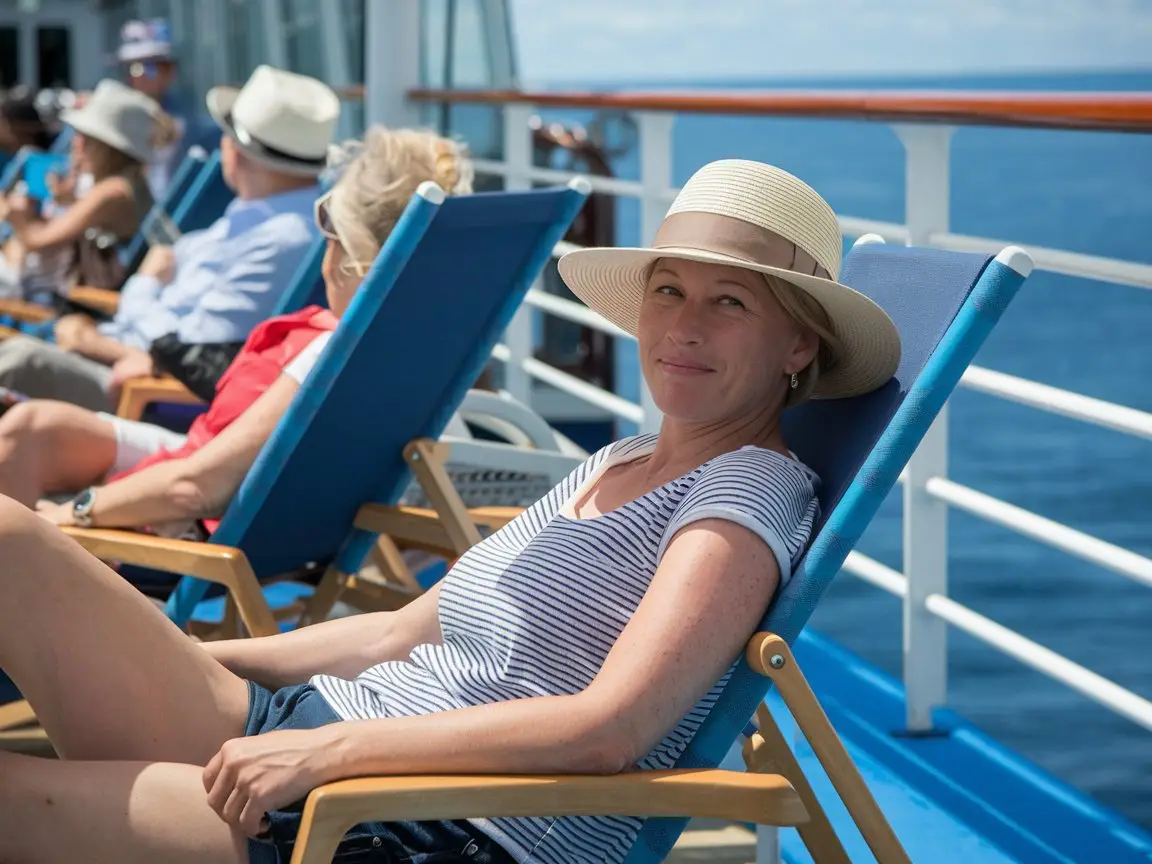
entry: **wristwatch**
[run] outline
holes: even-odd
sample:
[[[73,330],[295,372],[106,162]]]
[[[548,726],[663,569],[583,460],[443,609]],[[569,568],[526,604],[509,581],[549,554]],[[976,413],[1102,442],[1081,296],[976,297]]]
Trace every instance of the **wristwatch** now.
[[[96,500],[96,487],[90,487],[77,495],[72,502],[72,513],[75,524],[80,527],[87,528],[92,527],[93,517],[93,511]]]

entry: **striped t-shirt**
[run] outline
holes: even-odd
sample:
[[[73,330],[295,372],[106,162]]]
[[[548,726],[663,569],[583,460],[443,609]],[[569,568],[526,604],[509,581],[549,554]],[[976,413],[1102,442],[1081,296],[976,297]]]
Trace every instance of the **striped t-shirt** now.
[[[511,699],[578,694],[589,686],[647,591],[665,547],[679,529],[700,519],[719,518],[739,523],[761,537],[776,556],[783,585],[805,548],[817,516],[816,475],[801,463],[770,450],[748,447],[722,455],[647,494],[605,514],[580,520],[564,513],[565,503],[577,501],[606,468],[653,452],[655,435],[625,439],[599,451],[532,507],[462,556],[440,585],[439,613],[443,643],[416,647],[407,661],[390,661],[372,667],[352,681],[319,675],[312,682],[340,717],[348,720],[420,715]],[[628,816],[475,820],[477,825],[519,860],[555,864],[623,861],[642,821]],[[720,695],[731,669],[636,767],[643,769],[672,768]]]

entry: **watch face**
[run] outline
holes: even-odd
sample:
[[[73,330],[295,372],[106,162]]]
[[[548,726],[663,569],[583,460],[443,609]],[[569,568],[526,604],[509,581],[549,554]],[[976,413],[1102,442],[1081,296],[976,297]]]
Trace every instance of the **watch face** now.
[[[73,502],[73,512],[79,515],[87,515],[93,504],[94,494],[91,489],[86,489],[77,496]]]

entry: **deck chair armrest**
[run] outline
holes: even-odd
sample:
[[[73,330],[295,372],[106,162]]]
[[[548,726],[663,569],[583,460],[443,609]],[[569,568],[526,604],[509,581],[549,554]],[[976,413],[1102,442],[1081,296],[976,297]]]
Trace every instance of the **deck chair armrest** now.
[[[124,384],[117,410],[117,417],[130,420],[139,420],[148,404],[159,402],[183,404],[197,404],[203,401],[174,378],[165,378],[149,377],[129,380]]]
[[[63,531],[97,558],[197,578],[227,587],[245,626],[254,637],[279,633],[279,627],[261,592],[259,583],[243,551],[217,544],[160,537],[125,530],[64,527]]]
[[[56,312],[48,307],[22,300],[14,299],[0,299],[0,316],[6,316],[27,323],[41,323],[56,317]]]
[[[119,292],[85,285],[76,285],[68,292],[68,300],[72,302],[109,316],[113,316],[118,309],[121,296]]]
[[[379,821],[615,814],[625,813],[643,816],[695,817],[791,826],[806,822],[807,813],[791,785],[780,775],[707,769],[697,770],[639,771],[607,776],[571,775],[509,776],[505,775],[417,776],[366,778],[341,781],[315,789],[306,802],[291,864],[330,864],[339,841],[347,830],[360,822]]]
[[[247,561],[242,550],[215,544],[161,537],[127,530],[80,528],[68,526],[61,529],[97,558],[159,570],[167,573],[190,575],[220,584],[227,584],[227,578],[220,575],[232,567],[235,560]]]
[[[355,527],[362,530],[388,536],[402,548],[417,549],[451,559],[460,554],[439,514],[431,508],[369,504],[361,507],[354,520]],[[472,524],[490,533],[500,529],[522,513],[524,508],[514,507],[493,506],[474,508],[467,511]]]

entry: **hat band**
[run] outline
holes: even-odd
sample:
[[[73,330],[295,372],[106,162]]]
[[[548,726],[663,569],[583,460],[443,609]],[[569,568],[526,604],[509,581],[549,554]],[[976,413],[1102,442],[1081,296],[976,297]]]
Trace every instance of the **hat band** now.
[[[680,211],[665,218],[658,231],[652,248],[656,250],[667,248],[686,248],[723,255],[751,264],[773,267],[831,280],[830,272],[791,240],[772,231],[739,218],[699,211]]]
[[[314,158],[302,157],[270,146],[251,134],[247,129],[234,118],[233,114],[229,112],[225,119],[240,143],[245,146],[267,157],[295,162],[305,166],[323,168],[327,166],[327,153],[323,156]]]

